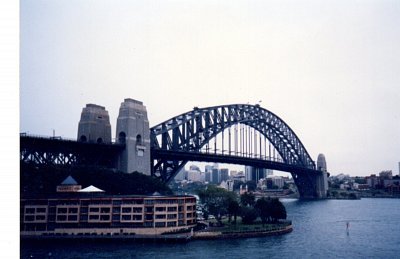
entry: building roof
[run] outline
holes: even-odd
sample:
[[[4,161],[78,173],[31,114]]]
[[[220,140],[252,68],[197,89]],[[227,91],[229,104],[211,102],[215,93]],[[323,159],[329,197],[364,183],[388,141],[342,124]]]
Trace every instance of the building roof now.
[[[79,192],[104,192],[104,190],[102,190],[92,185],[91,185],[87,187],[78,191]]]
[[[69,176],[60,184],[63,185],[77,185],[77,183],[75,179],[71,176]]]

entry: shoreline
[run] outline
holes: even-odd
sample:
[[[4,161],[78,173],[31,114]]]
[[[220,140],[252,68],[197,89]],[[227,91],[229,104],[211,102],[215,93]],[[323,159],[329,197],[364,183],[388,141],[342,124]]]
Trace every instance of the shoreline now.
[[[29,235],[20,236],[21,244],[25,242],[31,243],[52,242],[79,242],[83,241],[88,242],[111,242],[115,241],[132,242],[162,242],[185,243],[190,241],[203,240],[230,239],[247,238],[269,236],[281,235],[289,233],[293,231],[293,225],[288,225],[284,227],[271,230],[266,230],[232,231],[228,232],[216,231],[199,231],[191,233],[160,235],[115,235],[111,236],[103,235],[85,235],[81,236],[75,235]]]
[[[275,229],[276,230],[262,231],[264,230],[256,231],[226,232],[225,233],[216,231],[212,231],[196,232],[194,233],[193,238],[195,240],[206,240],[223,239],[227,239],[248,238],[255,237],[270,236],[281,235],[289,233],[293,231],[293,227],[292,225],[288,225],[283,228]]]

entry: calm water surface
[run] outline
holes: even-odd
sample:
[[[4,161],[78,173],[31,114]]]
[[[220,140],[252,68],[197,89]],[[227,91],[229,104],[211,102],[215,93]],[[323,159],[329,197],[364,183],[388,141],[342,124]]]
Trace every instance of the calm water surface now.
[[[289,199],[283,201],[286,207],[289,219],[293,221],[294,231],[288,234],[280,236],[228,240],[194,241],[183,244],[149,243],[109,243],[48,244],[38,245],[22,244],[21,253],[21,258],[49,258],[49,252],[52,258],[187,258],[339,258],[400,258],[400,199],[376,199],[342,200],[301,201]],[[349,232],[346,231],[346,222],[350,222]]]

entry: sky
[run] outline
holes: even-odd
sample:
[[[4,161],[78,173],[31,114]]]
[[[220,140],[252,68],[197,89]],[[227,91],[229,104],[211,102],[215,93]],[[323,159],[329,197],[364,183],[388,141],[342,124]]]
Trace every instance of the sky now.
[[[283,119],[298,136],[315,161],[320,152],[325,155],[329,172],[334,175],[341,173],[364,177],[387,169],[399,174],[400,150],[400,1],[395,0],[279,1],[207,1],[177,0],[173,1],[95,0],[20,0],[19,107],[20,114],[19,131],[31,134],[48,136],[55,135],[75,140],[82,108],[89,103],[105,106],[109,113],[113,138],[120,104],[126,97],[142,101],[147,108],[150,127],[170,118],[198,107],[240,103],[259,104]]]

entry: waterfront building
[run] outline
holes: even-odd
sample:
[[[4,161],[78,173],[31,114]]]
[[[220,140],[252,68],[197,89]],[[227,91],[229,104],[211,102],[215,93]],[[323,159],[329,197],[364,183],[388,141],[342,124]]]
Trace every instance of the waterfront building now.
[[[369,175],[371,176],[366,177],[367,181],[367,183],[369,186],[369,187],[374,189],[375,188],[380,184],[379,177],[374,174]]]
[[[266,177],[266,181],[267,189],[272,189],[273,186],[278,186],[276,187],[281,188],[283,187],[285,182],[284,178],[280,176],[275,176],[271,175]]]
[[[96,188],[91,187],[89,192],[71,190],[71,192],[60,191],[54,195],[47,198],[21,198],[20,229],[21,237],[27,236],[56,235],[154,235],[191,228],[196,225],[196,197],[187,195],[183,196],[164,196],[157,193],[149,196],[141,195],[108,195]]]
[[[385,188],[390,186],[395,185],[399,186],[400,184],[400,177],[398,176],[396,176],[391,179],[383,179],[383,185]]]

